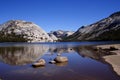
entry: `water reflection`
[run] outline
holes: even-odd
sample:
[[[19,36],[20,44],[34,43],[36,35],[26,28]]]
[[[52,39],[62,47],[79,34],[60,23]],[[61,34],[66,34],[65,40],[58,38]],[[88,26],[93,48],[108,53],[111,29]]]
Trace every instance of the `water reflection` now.
[[[102,56],[104,56],[107,54],[100,54],[98,49],[97,51],[93,46],[79,46],[78,44],[76,45],[71,44],[70,46],[69,42],[67,46],[67,44],[51,45],[53,44],[29,44],[21,45],[17,44],[13,45],[5,46],[0,46],[0,68],[0,77],[4,80],[44,80],[84,80],[119,80],[119,77],[112,72],[107,65],[97,61],[100,61]],[[50,61],[50,58],[54,59],[58,54],[62,56],[68,57],[69,61],[65,63],[55,64],[49,64],[48,61]],[[45,59],[46,63],[46,64],[44,67],[36,68],[31,67],[31,63],[32,63],[38,59],[41,58]],[[19,65],[17,66],[10,66],[12,65]],[[23,66],[18,66],[21,65]],[[29,64],[30,62],[30,66]],[[14,74],[14,78],[13,76]],[[48,56],[49,55],[51,56]],[[10,65],[7,65],[8,64]]]
[[[74,48],[77,53],[83,57],[86,57],[91,58],[97,60],[101,60],[101,58],[106,54],[102,54],[100,53],[96,50],[95,49],[94,47],[86,46],[82,47],[80,47]]]
[[[56,54],[61,55],[65,53],[74,53],[74,52],[76,53],[77,52],[80,56],[85,57],[91,58],[96,60],[100,60],[102,56],[105,56],[105,54],[101,54],[96,50],[92,47],[90,46],[70,46],[66,45],[68,46],[60,45],[56,46],[46,45],[28,45],[24,46],[18,46],[0,47],[0,61],[6,63],[6,64],[15,65],[23,65],[31,63],[42,57],[45,54],[51,54],[49,55]],[[57,64],[60,65],[64,65],[62,64]]]
[[[5,47],[0,47],[0,61],[1,61],[8,64],[15,65],[22,65],[33,62],[38,58],[39,58],[50,48],[47,46],[40,45],[42,46],[32,45],[33,46],[30,45],[28,46],[19,46]]]

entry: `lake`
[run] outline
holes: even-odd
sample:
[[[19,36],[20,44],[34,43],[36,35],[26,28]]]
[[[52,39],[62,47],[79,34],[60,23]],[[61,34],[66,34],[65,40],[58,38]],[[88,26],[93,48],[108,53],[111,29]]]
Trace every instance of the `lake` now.
[[[58,42],[54,43],[0,43],[0,78],[3,80],[120,80],[120,77],[113,71],[111,66],[105,62],[104,61],[102,58],[106,54],[100,54],[95,51],[92,47],[92,46],[100,44],[104,44],[119,43],[117,42]],[[50,64],[49,62],[55,58],[59,53],[60,56],[64,56],[68,58],[68,62],[56,64]],[[46,63],[46,65],[42,67],[33,67],[32,64],[39,59],[42,59],[40,58],[45,59]]]

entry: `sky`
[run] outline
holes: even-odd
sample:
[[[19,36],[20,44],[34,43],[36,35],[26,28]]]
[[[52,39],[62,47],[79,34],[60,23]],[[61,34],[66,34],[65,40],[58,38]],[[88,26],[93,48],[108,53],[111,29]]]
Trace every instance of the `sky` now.
[[[95,23],[95,22],[107,17],[113,13],[119,11],[120,11],[120,0],[0,0],[0,24],[2,24],[9,20],[24,20],[30,22],[32,22],[38,25],[42,28],[47,32],[58,30],[76,31],[76,30],[82,26],[91,25],[89,24]]]

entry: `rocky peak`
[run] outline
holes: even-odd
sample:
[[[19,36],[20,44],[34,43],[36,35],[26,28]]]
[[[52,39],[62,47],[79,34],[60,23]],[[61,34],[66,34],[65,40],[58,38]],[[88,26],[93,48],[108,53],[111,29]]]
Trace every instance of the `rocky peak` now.
[[[39,27],[39,26],[31,22],[27,22],[22,20],[11,20],[1,25],[0,26],[0,37],[1,35],[0,41],[3,42],[9,42],[7,41],[12,42],[49,42],[53,41],[44,30]]]
[[[89,40],[120,40],[120,36],[118,32],[120,31],[120,12],[117,12],[113,14],[108,17],[101,20],[97,22],[87,26],[83,26],[80,28],[72,35],[65,39],[67,40],[74,41]]]
[[[75,32],[73,31],[66,31],[62,30],[58,30],[56,31],[52,31],[49,33],[48,34],[54,35],[60,40],[63,38],[67,37],[73,34]]]

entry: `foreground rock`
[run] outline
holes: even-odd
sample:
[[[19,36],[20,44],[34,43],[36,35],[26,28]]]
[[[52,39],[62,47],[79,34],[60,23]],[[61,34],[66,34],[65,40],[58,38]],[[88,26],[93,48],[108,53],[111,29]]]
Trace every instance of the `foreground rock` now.
[[[46,63],[44,59],[41,59],[31,65],[34,67],[46,66],[45,65]]]
[[[53,40],[49,37],[47,33],[37,25],[31,22],[28,22],[20,20],[11,20],[1,25],[0,26],[0,42],[52,42]]]
[[[116,53],[116,55],[110,55],[102,57],[106,60],[105,61],[112,65],[114,71],[119,75],[120,75],[120,44],[113,44],[111,45],[101,45],[97,46],[97,48],[108,49],[109,47],[109,50],[111,46],[115,48],[116,50],[114,51],[110,51]],[[117,50],[117,49],[118,49],[119,50]]]
[[[78,29],[75,33],[68,37],[63,40],[65,41],[83,41],[88,40],[86,41],[91,40],[120,40],[120,33],[119,35],[120,29],[120,12],[117,12],[113,14],[108,17],[97,22],[87,26],[83,26]]]
[[[119,75],[120,75],[120,55],[114,55],[110,56],[106,56],[104,57],[105,61],[112,65],[113,68],[115,72]]]
[[[68,58],[66,57],[58,56],[53,60],[56,61],[58,63],[68,62]]]

